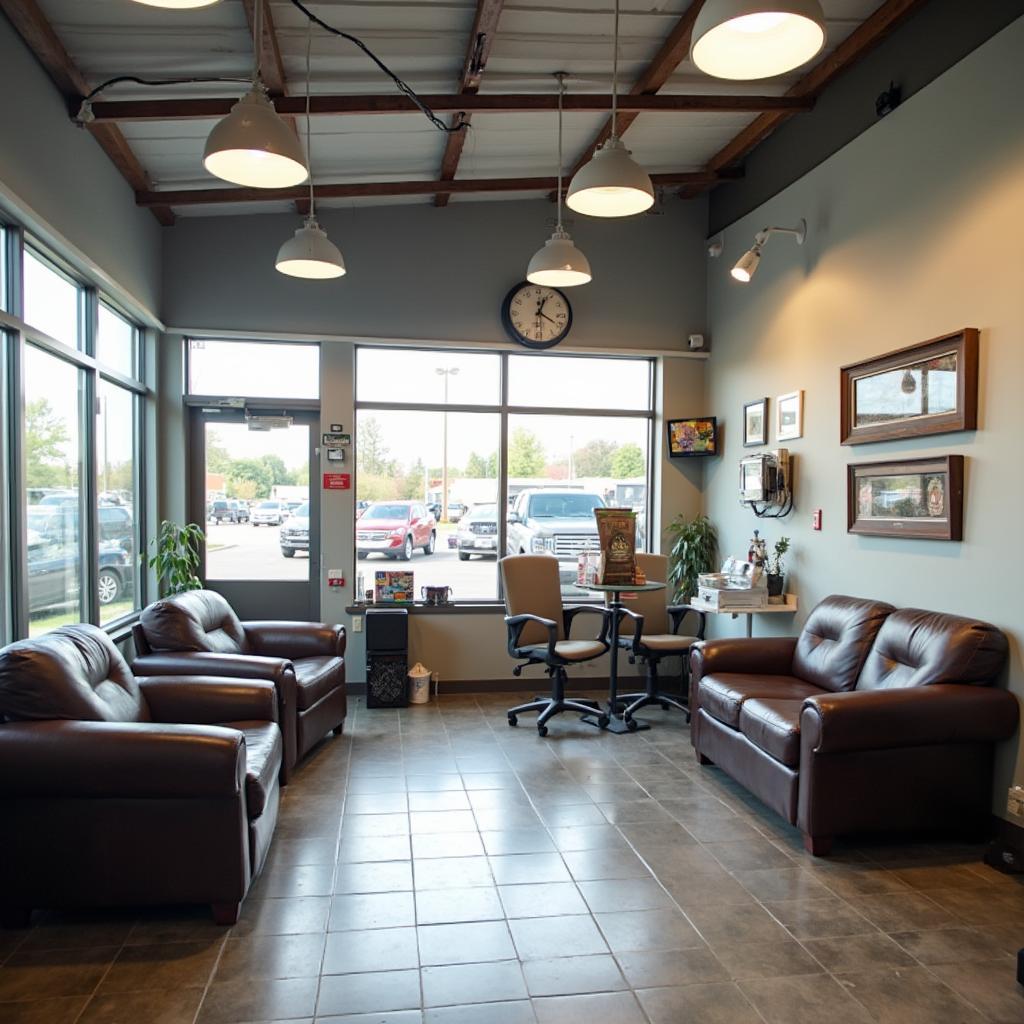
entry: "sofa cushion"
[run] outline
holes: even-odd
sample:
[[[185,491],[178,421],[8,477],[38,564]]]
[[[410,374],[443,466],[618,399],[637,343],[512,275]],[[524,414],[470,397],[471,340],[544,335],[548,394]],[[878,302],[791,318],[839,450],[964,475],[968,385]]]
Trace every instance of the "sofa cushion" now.
[[[283,748],[280,730],[275,723],[254,721],[220,723],[225,727],[238,730],[245,735],[246,765],[245,788],[247,813],[250,820],[257,818],[262,814],[275,787],[282,762]]]
[[[703,677],[698,683],[698,704],[707,714],[726,725],[738,730],[741,706],[746,700],[757,697],[775,699],[801,701],[806,697],[821,694],[821,689],[792,676],[784,675],[763,676],[758,674],[721,673]]]
[[[753,744],[788,767],[797,768],[800,761],[800,718],[803,700],[752,698],[745,701],[740,709],[739,724],[740,732]]]
[[[19,641],[5,648],[0,655],[0,720],[67,720],[121,722],[147,722],[151,717],[132,671],[106,632],[93,625],[80,624],[60,627],[36,639]]]
[[[203,652],[233,654],[251,653],[243,626],[226,600],[218,593],[207,590],[195,590],[167,597],[150,605],[141,613],[140,620],[148,646],[155,652]]]
[[[949,683],[989,685],[1005,666],[1008,650],[1007,638],[997,627],[984,622],[958,616],[915,609],[899,609],[888,617],[877,636],[860,674],[856,689],[867,690]]]
[[[300,711],[308,710],[344,681],[344,661],[341,657],[324,656],[294,659],[293,663],[297,682],[297,706]]]
[[[795,649],[793,661],[793,675],[826,690],[838,692],[853,689],[872,644],[887,617],[894,611],[894,607],[883,602],[835,595],[823,599],[811,612],[802,630]]]

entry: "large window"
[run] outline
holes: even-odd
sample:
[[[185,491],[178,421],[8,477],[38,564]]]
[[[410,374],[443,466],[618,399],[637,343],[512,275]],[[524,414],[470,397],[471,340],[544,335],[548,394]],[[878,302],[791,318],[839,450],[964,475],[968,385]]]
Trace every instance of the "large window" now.
[[[651,360],[543,355],[537,356],[378,348],[357,349],[356,536],[357,574],[372,588],[376,570],[403,568],[413,571],[417,596],[422,586],[449,586],[454,601],[494,600],[500,596],[495,561],[506,553],[546,553],[558,559],[565,597],[586,596],[575,584],[578,553],[596,547],[595,506],[633,507],[638,513],[638,546],[647,547],[652,413],[652,369]]]
[[[3,478],[19,488],[11,508],[10,555],[1,588],[11,599],[0,639],[35,636],[67,622],[87,621],[107,626],[137,610],[143,597],[142,559],[146,534],[141,521],[142,425],[141,404],[148,393],[141,379],[141,331],[100,294],[15,231],[0,231],[0,297],[0,325],[5,373],[17,383],[4,434],[12,440],[4,454]]]

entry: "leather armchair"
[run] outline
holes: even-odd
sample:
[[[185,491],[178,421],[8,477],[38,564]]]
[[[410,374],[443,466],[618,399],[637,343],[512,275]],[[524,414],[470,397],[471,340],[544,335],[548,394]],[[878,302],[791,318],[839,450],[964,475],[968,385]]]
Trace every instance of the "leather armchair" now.
[[[146,607],[133,631],[136,649],[135,670],[145,675],[211,675],[272,681],[278,698],[279,717],[285,743],[281,782],[286,783],[295,764],[332,729],[337,735],[342,729],[347,710],[344,657],[347,635],[341,625],[279,621],[240,621],[224,598],[213,591],[199,590],[171,596]]]
[[[138,680],[106,634],[94,626],[65,626],[36,640],[21,641],[0,652],[0,917],[6,925],[26,924],[33,908],[209,902],[218,923],[233,924],[248,888],[264,862],[276,822],[279,794],[277,778],[282,756],[275,690],[270,682],[172,676]]]
[[[843,597],[829,597],[812,611],[799,638],[715,640],[696,645],[691,653],[691,738],[701,764],[716,763],[804,833],[805,847],[814,854],[827,854],[834,836],[858,832],[950,829],[975,832],[984,828],[990,811],[993,745],[1012,736],[1020,716],[1016,698],[993,685],[1005,665],[1008,647],[1005,635],[990,624],[956,616]]]

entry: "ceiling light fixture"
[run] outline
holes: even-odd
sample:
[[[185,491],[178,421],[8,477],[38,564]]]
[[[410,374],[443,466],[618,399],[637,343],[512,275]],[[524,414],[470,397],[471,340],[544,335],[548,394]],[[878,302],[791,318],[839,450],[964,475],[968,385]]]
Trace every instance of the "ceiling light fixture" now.
[[[731,270],[731,276],[736,280],[743,283],[748,283],[756,272],[760,262],[762,250],[770,236],[774,234],[785,234],[793,237],[798,245],[803,245],[806,235],[806,222],[802,218],[794,228],[773,227],[767,227],[755,234],[755,243],[750,249],[746,251]]]
[[[594,154],[590,161],[576,173],[569,186],[566,203],[574,212],[597,217],[620,217],[638,214],[650,208],[655,202],[654,190],[650,177],[634,160],[619,138],[617,131],[619,0],[615,0],[614,13],[611,133],[609,139]]]
[[[591,268],[586,257],[574,244],[562,224],[562,181],[563,153],[562,144],[564,80],[565,74],[561,72],[555,75],[558,85],[557,208],[557,218],[555,231],[543,247],[534,254],[528,266],[527,279],[532,283],[554,287],[570,287],[589,283],[592,278]]]
[[[826,33],[824,15],[819,0],[707,0],[696,19],[692,37],[691,59],[700,70],[714,77],[733,80],[765,79],[793,70],[805,64],[818,54],[825,45]]]
[[[221,1],[219,0],[134,0],[134,2],[147,6],[160,8],[180,10],[187,9],[194,9],[211,6]]]
[[[213,129],[206,142],[203,164],[212,175],[237,185],[259,188],[286,188],[300,184],[306,180],[308,172],[300,143],[296,135],[278,115],[269,99],[261,77],[262,29],[262,0],[256,0],[254,16],[254,44],[255,62],[252,88]]]
[[[279,249],[275,264],[277,270],[286,275],[299,278],[324,280],[341,277],[347,272],[341,252],[330,240],[317,221],[315,214],[315,198],[312,171],[310,99],[311,95],[311,61],[312,21],[307,23],[306,69],[306,149],[309,177],[309,213],[302,227],[296,230],[293,237],[285,241]]]

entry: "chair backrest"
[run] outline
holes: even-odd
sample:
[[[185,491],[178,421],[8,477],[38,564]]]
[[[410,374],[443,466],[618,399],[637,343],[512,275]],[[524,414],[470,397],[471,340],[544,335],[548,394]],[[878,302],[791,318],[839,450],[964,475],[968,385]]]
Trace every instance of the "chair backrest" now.
[[[900,609],[889,615],[882,626],[868,655],[856,685],[858,690],[921,686],[944,683],[990,685],[1003,669],[1008,655],[1008,640],[1001,630],[988,623],[958,616],[915,609]]]
[[[193,590],[167,597],[150,605],[141,613],[140,620],[149,647],[155,652],[205,652],[239,654],[249,653],[249,646],[243,626],[224,597],[211,590]]]
[[[793,674],[811,684],[830,691],[839,692],[854,689],[871,647],[888,616],[894,611],[893,606],[882,602],[836,595],[826,598],[811,611],[798,640],[793,659]]]
[[[507,616],[531,614],[554,620],[558,626],[558,639],[564,639],[563,612],[558,560],[549,555],[513,555],[501,559],[499,563]],[[527,645],[548,643],[548,634],[545,628],[536,623],[528,623],[521,634],[520,645]]]
[[[82,624],[61,627],[36,639],[18,641],[0,651],[0,715],[7,720],[65,720],[127,722],[149,721],[149,713],[134,676],[123,656],[104,631],[95,626]]]
[[[655,591],[638,592],[635,598],[623,603],[628,610],[644,616],[644,633],[648,635],[660,635],[669,633],[669,624],[667,610],[667,599],[668,589]],[[657,582],[666,583],[668,576],[668,559],[666,555],[657,554],[637,553],[636,560],[638,568],[642,569],[648,582]],[[630,620],[624,619],[622,627],[623,635],[628,635],[631,629]]]

